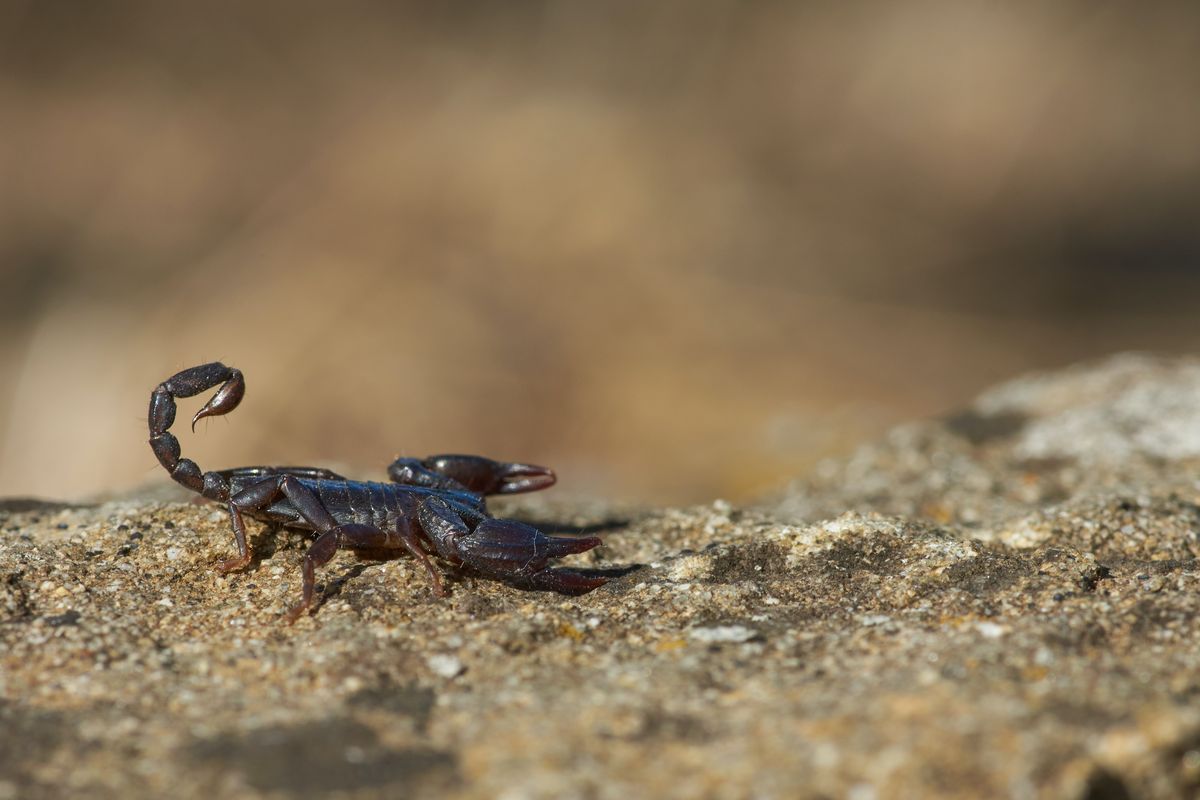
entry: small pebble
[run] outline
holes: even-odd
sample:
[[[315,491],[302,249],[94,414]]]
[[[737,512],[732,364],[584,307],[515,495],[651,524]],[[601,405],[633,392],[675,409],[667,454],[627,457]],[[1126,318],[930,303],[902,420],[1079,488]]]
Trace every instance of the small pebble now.
[[[427,658],[426,663],[430,670],[439,676],[447,679],[451,679],[461,674],[465,671],[465,667],[457,656],[445,654],[437,654]]]
[[[1007,631],[1006,627],[990,622],[985,621],[976,623],[975,629],[986,638],[994,639],[1003,636]]]
[[[692,629],[688,633],[689,637],[694,640],[705,643],[741,643],[749,641],[759,635],[756,631],[747,627],[739,625],[704,627]]]

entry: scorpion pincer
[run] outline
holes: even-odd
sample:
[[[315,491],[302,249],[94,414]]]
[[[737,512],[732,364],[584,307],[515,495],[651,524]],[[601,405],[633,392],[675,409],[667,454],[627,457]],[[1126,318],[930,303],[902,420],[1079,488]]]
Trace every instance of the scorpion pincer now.
[[[581,595],[605,583],[607,578],[549,567],[550,559],[587,551],[601,544],[599,537],[550,537],[528,524],[492,517],[486,508],[484,496],[541,490],[556,483],[552,470],[529,464],[500,462],[474,455],[439,455],[423,459],[399,458],[387,468],[391,483],[350,480],[324,468],[255,466],[203,472],[193,460],[181,458],[179,441],[169,430],[176,417],[176,399],[191,397],[219,385],[219,389],[192,418],[192,429],[201,418],[226,414],[238,406],[246,389],[241,371],[216,362],[186,369],[165,380],[152,391],[148,415],[149,443],[157,458],[176,482],[227,506],[239,555],[216,565],[221,573],[242,569],[252,561],[243,516],[311,532],[313,540],[303,559],[302,598],[285,616],[292,623],[314,604],[314,570],[328,562],[338,550],[406,550],[426,569],[435,595],[446,597],[441,578],[429,556],[518,587]]]

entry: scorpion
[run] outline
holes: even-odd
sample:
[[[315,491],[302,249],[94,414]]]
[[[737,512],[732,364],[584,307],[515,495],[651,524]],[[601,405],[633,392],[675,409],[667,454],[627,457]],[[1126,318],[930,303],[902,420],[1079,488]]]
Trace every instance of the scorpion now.
[[[579,595],[605,584],[607,578],[549,566],[550,559],[588,551],[602,543],[598,537],[550,537],[529,524],[490,516],[484,497],[545,489],[557,482],[553,470],[531,464],[500,462],[480,456],[449,454],[422,459],[399,457],[387,469],[391,483],[351,480],[325,468],[257,466],[203,472],[194,461],[182,457],[178,438],[169,431],[176,417],[176,399],[191,397],[219,385],[216,393],[193,415],[192,430],[200,419],[229,413],[239,405],[246,391],[242,371],[214,362],[179,371],[152,391],[148,413],[149,443],[158,460],[175,481],[206,498],[226,504],[239,555],[219,563],[215,569],[223,574],[243,569],[253,561],[243,517],[309,532],[313,540],[303,558],[301,600],[285,614],[289,625],[313,606],[315,572],[342,548],[358,551],[406,551],[425,568],[436,597],[448,596],[431,556],[516,587]]]

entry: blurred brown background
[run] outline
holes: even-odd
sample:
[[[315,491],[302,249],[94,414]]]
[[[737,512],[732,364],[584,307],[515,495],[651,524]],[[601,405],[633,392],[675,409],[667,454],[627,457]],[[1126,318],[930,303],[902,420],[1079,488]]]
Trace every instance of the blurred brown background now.
[[[946,412],[999,378],[1121,349],[1192,350],[1200,343],[1200,6],[1093,3],[688,3],[273,3],[137,4],[3,2],[0,21],[0,493],[74,497],[166,479],[146,446],[145,409],[151,386],[178,369],[218,357],[247,372],[248,399],[235,414],[180,435],[186,453],[207,469],[244,463],[330,463],[376,472],[394,455],[466,450],[554,465],[568,492],[663,502],[753,497],[899,419]]]

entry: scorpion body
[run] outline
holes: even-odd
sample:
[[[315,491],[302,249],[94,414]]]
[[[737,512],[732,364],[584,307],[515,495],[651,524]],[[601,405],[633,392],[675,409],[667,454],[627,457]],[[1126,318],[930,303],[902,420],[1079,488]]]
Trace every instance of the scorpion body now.
[[[252,561],[243,516],[311,532],[315,539],[304,556],[302,598],[286,615],[292,622],[313,605],[316,568],[328,562],[338,550],[405,550],[424,566],[437,596],[446,594],[431,554],[455,566],[467,566],[482,575],[525,588],[552,590],[567,594],[582,594],[606,582],[605,578],[549,567],[549,559],[590,550],[602,542],[596,537],[551,537],[524,523],[490,517],[484,496],[532,491],[548,487],[557,480],[552,470],[534,465],[496,461],[473,455],[440,455],[423,459],[399,458],[388,467],[390,483],[349,480],[325,468],[253,466],[206,472],[180,454],[179,441],[169,430],[175,419],[177,398],[191,397],[215,386],[221,387],[193,417],[192,428],[200,418],[228,413],[238,406],[246,390],[242,372],[216,362],[183,370],[157,386],[152,392],[148,417],[150,445],[160,463],[179,484],[227,506],[239,555],[216,565],[222,573],[244,568]]]

